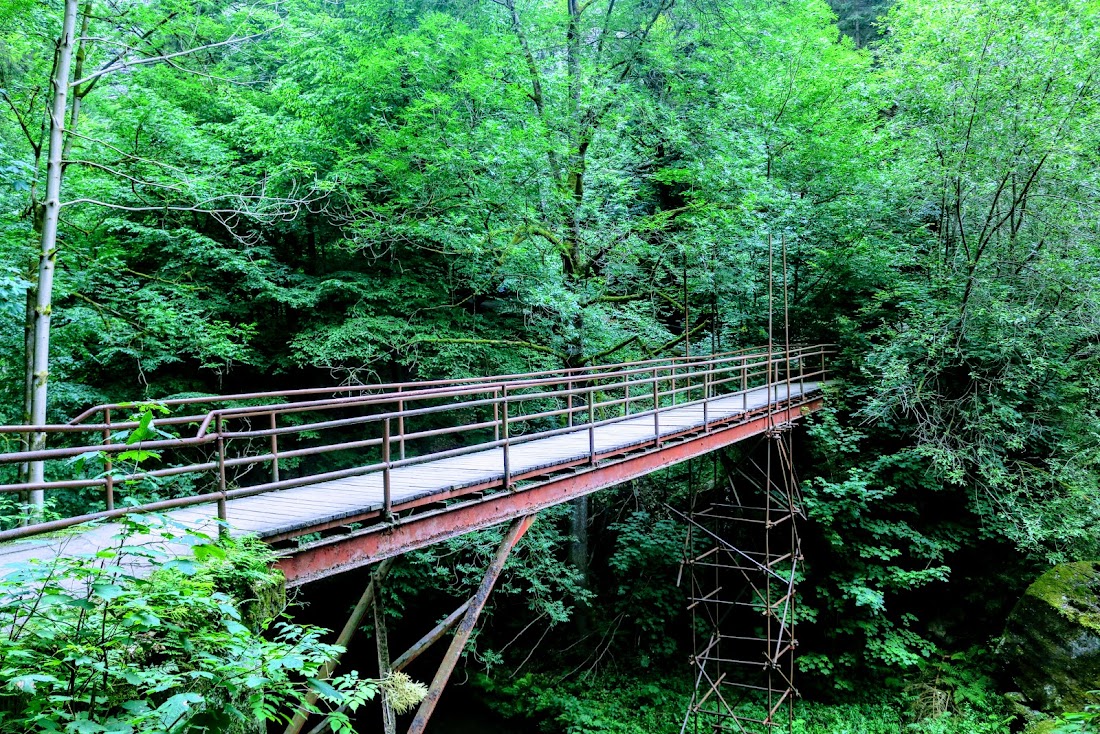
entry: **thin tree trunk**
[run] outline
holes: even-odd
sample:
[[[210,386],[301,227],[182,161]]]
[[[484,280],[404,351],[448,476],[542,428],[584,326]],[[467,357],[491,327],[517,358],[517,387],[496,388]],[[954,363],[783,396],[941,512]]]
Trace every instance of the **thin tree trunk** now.
[[[62,34],[58,42],[58,60],[52,81],[53,98],[49,108],[50,126],[46,175],[46,194],[43,209],[38,271],[37,275],[33,361],[33,388],[31,398],[30,422],[33,426],[46,424],[47,395],[49,368],[50,321],[57,248],[57,235],[60,210],[60,198],[69,78],[73,56],[78,5],[77,0],[65,0]],[[44,462],[34,461],[29,466],[29,482],[35,483],[44,481]],[[36,515],[40,516],[44,502],[44,491],[32,490],[30,501]],[[44,449],[46,437],[43,432],[34,432],[31,441],[32,450]]]

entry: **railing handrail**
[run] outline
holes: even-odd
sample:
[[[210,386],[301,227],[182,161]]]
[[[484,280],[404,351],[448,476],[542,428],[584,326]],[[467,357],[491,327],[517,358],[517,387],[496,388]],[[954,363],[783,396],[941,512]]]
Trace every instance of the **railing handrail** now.
[[[143,404],[155,404],[170,407],[182,405],[196,405],[215,402],[228,402],[258,399],[372,391],[371,395],[379,395],[379,390],[399,390],[407,386],[430,387],[461,386],[492,382],[523,380],[548,375],[584,374],[594,370],[602,370],[657,363],[681,362],[740,355],[755,350],[766,349],[766,347],[752,347],[706,355],[681,355],[599,365],[541,370],[537,371],[480,377],[453,378],[359,385],[350,385],[218,395],[208,395],[185,398],[151,399],[122,403],[106,403],[89,407],[66,423],[48,426],[54,428],[81,425],[88,418],[98,412],[131,408]],[[33,430],[45,426],[25,426],[23,431]],[[813,346],[809,344],[792,344],[791,348]]]
[[[836,352],[831,344],[754,347],[712,355],[695,355],[471,379],[449,382],[399,383],[355,389],[392,389],[388,392],[258,405],[216,408],[203,414],[154,420],[155,426],[197,425],[194,435],[143,441],[131,445],[113,440],[113,432],[137,426],[135,422],[0,427],[0,433],[97,433],[103,440],[97,444],[0,453],[0,464],[67,459],[91,453],[104,457],[106,471],[101,476],[0,485],[0,492],[104,487],[108,510],[0,533],[0,540],[22,537],[102,517],[217,501],[223,520],[227,499],[377,471],[385,472],[385,510],[390,508],[389,475],[394,468],[496,447],[504,448],[504,486],[509,486],[509,446],[588,427],[591,461],[596,462],[594,428],[621,419],[617,414],[607,419],[607,411],[621,409],[624,417],[653,416],[655,446],[661,445],[660,415],[673,407],[702,404],[705,427],[709,399],[718,393],[747,396],[762,376],[769,387],[800,380],[824,380],[826,356]],[[218,473],[218,490],[116,510],[112,502],[115,483],[210,472]],[[383,462],[280,480],[279,460],[381,446]],[[188,464],[114,474],[112,458],[125,451],[183,450],[212,444],[217,446],[216,457]],[[278,451],[279,436],[381,423],[382,437],[357,437],[353,440]],[[407,442],[490,429],[495,439],[406,458]],[[444,413],[491,409],[494,417],[408,432],[405,420]],[[272,481],[249,487],[231,488],[226,469],[267,463],[272,465]],[[367,407],[376,412],[279,427],[278,416],[307,412],[318,413]],[[270,449],[255,453],[253,444],[244,444],[250,453],[228,456],[225,445],[236,439],[270,439]],[[566,422],[566,426],[514,436],[511,427],[549,419]],[[226,423],[268,417],[271,427],[226,427]],[[806,370],[806,357],[820,357],[820,369]],[[116,409],[141,403],[120,403],[98,408]],[[545,402],[526,411],[520,406],[533,401]],[[235,399],[239,396],[210,396],[207,401]],[[630,412],[639,402],[652,408]],[[430,404],[441,399],[459,401]],[[287,393],[266,393],[284,398]],[[188,398],[174,404],[188,405]]]
[[[509,387],[530,386],[563,381],[552,376],[578,381],[622,376],[624,371],[598,372],[592,371],[634,366],[636,373],[646,372],[654,366],[664,369],[684,363],[695,364],[743,360],[751,357],[767,355],[767,346],[762,346],[710,355],[699,355],[672,357],[579,368],[566,368],[510,375],[464,378],[448,381],[424,381],[330,388],[311,388],[307,390],[211,396],[163,400],[146,400],[98,405],[85,411],[67,423],[38,425],[28,424],[0,426],[0,434],[55,433],[98,433],[104,430],[121,430],[138,426],[136,420],[93,424],[81,423],[83,419],[100,410],[132,409],[144,405],[171,407],[206,402],[227,402],[264,397],[285,397],[289,395],[326,394],[336,391],[357,391],[391,389],[396,391],[311,401],[295,401],[214,409],[203,413],[165,418],[157,421],[158,425],[207,424],[219,414],[226,417],[251,413],[264,414],[276,410],[283,412],[301,412],[329,407],[353,407],[360,404],[460,395],[463,389],[482,388],[478,393],[498,383]],[[832,346],[825,344],[791,345],[791,354]],[[772,354],[782,354],[787,351],[779,345],[772,348]]]
[[[432,388],[420,391],[378,394],[357,397],[216,409],[201,416],[188,416],[190,423],[199,423],[195,436],[141,442],[137,444],[94,444],[65,448],[0,453],[0,464],[76,457],[89,451],[120,452],[141,448],[146,450],[201,445],[215,440],[219,434],[209,432],[208,428],[219,416],[225,419],[287,414],[338,408],[344,408],[481,394],[492,391],[560,384],[564,379],[545,378],[540,380],[493,382],[453,388]],[[709,359],[699,358],[693,365],[713,365],[725,362],[740,362],[743,369],[764,366],[775,361],[774,354],[788,355],[791,360],[808,353],[815,354],[832,345],[791,347],[790,352],[780,347],[773,348],[771,360],[752,362],[746,360],[756,357],[767,357],[767,352]],[[111,424],[91,424],[78,431],[70,424],[39,426],[0,426],[0,433],[56,432],[99,433],[107,429],[121,430],[138,426],[136,422],[128,421]],[[432,412],[442,412],[491,404],[492,400],[487,399],[425,408],[370,415],[354,420],[365,423]],[[629,364],[645,364],[649,366],[611,372],[564,376],[574,382],[586,382],[651,373],[655,370],[670,370],[678,365],[654,364],[657,360]],[[221,432],[224,437],[262,437],[280,433],[292,433],[334,427],[315,423],[287,427],[283,429],[261,429],[243,434],[236,432]],[[528,395],[512,392],[508,398],[513,402],[569,395],[570,390]],[[636,386],[649,384],[662,378],[649,377],[631,382]],[[153,422],[158,425],[173,425],[169,418]],[[577,387],[571,391],[575,396],[588,388]],[[404,387],[417,383],[402,383]]]

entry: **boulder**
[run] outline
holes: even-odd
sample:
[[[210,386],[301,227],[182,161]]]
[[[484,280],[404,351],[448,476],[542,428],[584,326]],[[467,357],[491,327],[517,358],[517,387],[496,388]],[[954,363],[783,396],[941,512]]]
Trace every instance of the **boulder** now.
[[[1032,707],[1048,713],[1082,710],[1089,701],[1088,692],[1100,689],[1100,560],[1061,564],[1044,573],[1026,591],[1009,616],[1000,650],[1014,680]]]

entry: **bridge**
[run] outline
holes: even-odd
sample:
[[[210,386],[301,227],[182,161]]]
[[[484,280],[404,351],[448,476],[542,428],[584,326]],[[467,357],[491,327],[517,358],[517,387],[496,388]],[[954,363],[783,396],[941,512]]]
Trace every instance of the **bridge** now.
[[[0,426],[0,438],[23,446],[0,454],[0,470],[43,461],[46,481],[0,484],[0,493],[41,493],[82,509],[53,520],[0,530],[0,565],[64,553],[95,553],[116,534],[109,520],[133,513],[162,512],[176,522],[205,531],[258,535],[274,548],[289,587],[372,564],[377,568],[356,612],[361,617],[383,579],[386,559],[479,529],[512,521],[479,592],[394,664],[379,652],[382,670],[397,670],[454,627],[455,637],[409,732],[422,731],[509,553],[538,512],[790,424],[821,407],[830,345],[801,345],[487,377],[187,398],[94,406],[64,425]],[[33,435],[45,436],[47,449],[27,450]],[[340,638],[345,643],[359,623],[354,613]],[[287,731],[298,732],[306,721],[300,715]]]

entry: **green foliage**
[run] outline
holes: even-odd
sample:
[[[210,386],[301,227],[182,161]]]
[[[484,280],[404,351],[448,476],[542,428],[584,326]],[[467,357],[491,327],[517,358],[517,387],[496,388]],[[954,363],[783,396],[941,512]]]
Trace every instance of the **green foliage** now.
[[[639,668],[644,669],[671,659],[679,648],[677,637],[669,634],[669,622],[678,618],[683,609],[683,593],[670,582],[675,579],[685,542],[686,531],[684,525],[667,516],[657,516],[647,510],[636,510],[620,522],[610,525],[608,530],[615,534],[615,548],[606,562],[616,584],[609,590],[612,597],[611,610],[618,618],[616,629],[628,649],[633,648]]]
[[[243,624],[238,601],[220,589],[262,579],[278,585],[277,573],[269,570],[269,552],[247,542],[220,546],[205,536],[150,517],[127,522],[113,545],[91,556],[68,555],[16,567],[0,581],[0,626],[9,631],[0,642],[0,676],[5,682],[0,697],[0,721],[5,732],[157,732],[246,731],[265,721],[285,721],[312,688],[330,706],[347,703],[351,711],[376,692],[375,683],[350,674],[329,682],[317,679],[321,666],[339,650],[320,641],[322,631],[281,620],[282,608],[271,610],[257,630]],[[346,714],[330,715],[334,730],[350,731]],[[190,545],[192,558],[177,556]],[[138,544],[140,538],[160,540]]]
[[[494,709],[513,720],[524,721],[533,731],[567,734],[674,734],[680,730],[679,713],[685,709],[690,699],[690,681],[668,677],[645,678],[601,675],[583,682],[566,683],[549,676],[525,674],[500,685],[481,675],[472,682],[489,697]]]
[[[1100,730],[1100,704],[1086,705],[1084,711],[1063,713],[1058,719],[1057,724],[1050,730],[1056,734],[1094,734]],[[1100,691],[1096,691],[1092,694],[1100,699]]]

